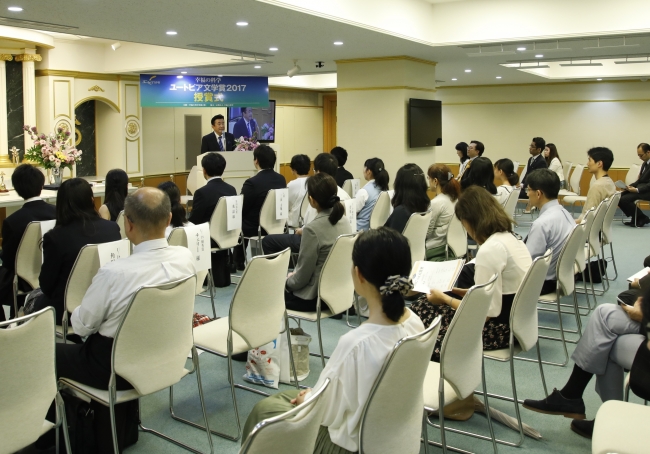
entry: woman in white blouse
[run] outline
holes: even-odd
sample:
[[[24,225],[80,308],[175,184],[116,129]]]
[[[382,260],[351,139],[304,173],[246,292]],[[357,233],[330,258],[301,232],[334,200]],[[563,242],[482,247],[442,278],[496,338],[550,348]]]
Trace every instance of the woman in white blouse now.
[[[403,297],[411,288],[408,276],[411,266],[410,250],[407,239],[395,230],[385,227],[363,232],[355,243],[352,255],[353,263],[352,276],[356,292],[367,300],[370,313],[368,320],[356,329],[350,331],[341,337],[330,359],[321,374],[315,388],[319,388],[329,378],[330,383],[319,404],[325,407],[314,453],[344,454],[358,451],[359,428],[361,415],[371,389],[386,358],[400,339],[424,331],[424,325],[405,305]],[[257,423],[264,419],[279,415],[300,404],[307,398],[311,390],[292,390],[279,393],[260,401],[249,415],[244,428],[243,443]],[[290,452],[292,440],[288,439],[286,452]]]
[[[506,203],[510,194],[519,181],[519,177],[514,168],[514,164],[510,159],[504,158],[496,161],[494,165],[494,177],[499,183],[495,197],[503,207]]]
[[[446,240],[448,228],[454,214],[454,207],[460,193],[460,184],[454,179],[449,167],[443,164],[433,164],[429,168],[427,173],[429,182],[429,190],[434,193],[434,197],[430,203],[430,210],[432,215],[426,238],[426,259],[429,261],[442,261],[446,259]],[[449,250],[450,258],[455,257],[453,251]]]
[[[563,168],[556,146],[552,143],[548,143],[543,151],[543,155],[545,159],[547,164],[547,168],[557,174],[560,180],[561,184],[561,188],[566,188],[566,183]]]
[[[423,295],[410,307],[421,319],[427,327],[438,315],[442,315],[442,322],[432,361],[439,361],[441,344],[461,300],[471,286],[487,283],[494,274],[498,276],[483,332],[483,349],[494,350],[508,347],[510,330],[509,323],[510,312],[516,291],[532,262],[530,254],[525,244],[512,231],[512,221],[494,197],[481,187],[471,186],[463,191],[455,207],[455,213],[469,234],[480,246],[474,264],[466,264],[452,291],[447,293],[432,289],[429,294]]]

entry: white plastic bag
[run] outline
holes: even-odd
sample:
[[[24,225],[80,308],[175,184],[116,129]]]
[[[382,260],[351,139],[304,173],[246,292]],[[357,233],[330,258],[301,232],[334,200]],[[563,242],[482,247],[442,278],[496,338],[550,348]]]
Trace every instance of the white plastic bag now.
[[[246,366],[246,372],[243,377],[246,381],[276,389],[278,389],[279,380],[280,380],[281,339],[284,334],[280,334],[277,339],[261,347],[249,351]]]
[[[291,328],[291,341],[293,357],[296,367],[297,378],[299,382],[305,380],[309,375],[310,370],[309,363],[309,344],[312,338],[309,334],[304,332],[301,328]],[[294,382],[293,370],[291,367],[288,344],[285,337],[281,343],[281,367],[280,382],[290,384]],[[286,332],[281,335],[286,337]]]

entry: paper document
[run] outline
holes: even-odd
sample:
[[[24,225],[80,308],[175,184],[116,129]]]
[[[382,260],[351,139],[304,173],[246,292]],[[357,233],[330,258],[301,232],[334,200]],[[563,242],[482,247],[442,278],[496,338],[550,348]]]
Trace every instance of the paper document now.
[[[615,186],[618,188],[622,189],[626,189],[627,187],[627,185],[621,180],[619,180],[615,182]]]
[[[647,267],[633,275],[628,278],[627,277],[627,281],[632,282],[636,279],[640,279],[646,276],[647,276],[650,271],[650,267]]]
[[[41,233],[41,237],[42,237],[48,232],[53,229],[56,223],[56,220],[48,220],[46,221],[40,221]]]
[[[360,188],[360,180],[358,179],[352,179],[351,182],[351,186],[352,192],[351,197],[354,198],[359,190]]]
[[[465,263],[465,259],[458,259],[449,261],[437,262],[419,261],[415,262],[411,275],[414,286],[414,290],[426,294],[432,289],[443,291],[450,291],[457,279]]]
[[[237,229],[242,229],[242,217],[243,195],[239,195],[237,196],[233,196],[225,197],[226,201],[227,221],[227,231],[231,231]]]
[[[344,201],[343,202],[345,209],[345,214],[350,224],[353,233],[357,231],[356,210],[356,200],[352,199]]]
[[[102,267],[107,264],[122,258],[130,256],[130,241],[126,239],[116,241],[98,244],[97,248],[100,265]]]
[[[207,222],[199,225],[188,225],[184,227],[187,237],[188,248],[192,254],[196,271],[198,272],[206,270],[211,268],[211,253],[209,224]]]
[[[287,219],[289,212],[288,189],[284,187],[284,189],[275,189],[276,205],[276,220],[280,220]]]

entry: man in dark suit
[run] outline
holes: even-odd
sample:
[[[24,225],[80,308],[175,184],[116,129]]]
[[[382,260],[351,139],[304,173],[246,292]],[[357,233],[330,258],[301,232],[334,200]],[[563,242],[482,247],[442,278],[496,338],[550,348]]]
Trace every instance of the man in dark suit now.
[[[334,156],[335,156],[338,162],[338,167],[335,176],[336,181],[338,186],[342,188],[345,181],[349,180],[354,178],[350,172],[344,168],[348,155],[347,151],[343,147],[336,146],[329,152]]]
[[[253,115],[252,108],[248,107],[242,107],[241,109],[242,117],[235,124],[233,128],[233,134],[235,138],[245,137],[246,138],[250,138],[254,136],[259,139],[259,132],[256,120],[253,119]]]
[[[225,121],[223,115],[217,114],[211,120],[213,132],[202,137],[201,154],[211,151],[233,151],[235,148],[235,139],[234,135],[227,132],[225,132]]]
[[[242,229],[244,236],[250,237],[258,235],[259,219],[261,209],[269,190],[276,189],[286,188],[286,181],[284,177],[273,170],[276,160],[276,155],[274,150],[268,145],[260,145],[253,151],[254,163],[258,173],[244,182],[241,192],[244,197],[242,212]],[[243,248],[236,247],[234,251],[235,263],[238,269],[244,269],[244,252],[246,245],[245,243]],[[266,235],[266,231],[262,230],[262,235]]]
[[[189,221],[195,224],[201,224],[209,221],[218,202],[221,197],[232,196],[237,195],[234,187],[223,181],[222,176],[226,166],[226,161],[223,156],[217,153],[209,153],[203,157],[201,163],[203,170],[203,174],[207,181],[206,185],[196,191],[193,197],[193,206]],[[214,282],[216,287],[226,287],[230,285],[229,256],[228,251],[219,251],[211,253],[212,265],[212,271]],[[211,245],[213,248],[218,246],[215,242],[211,240]]]
[[[2,265],[0,269],[0,306],[9,305],[11,309],[11,317],[15,317],[13,301],[13,281],[15,273],[15,260],[19,244],[26,228],[30,222],[56,219],[56,209],[42,200],[40,196],[45,180],[43,173],[32,165],[22,164],[15,169],[12,175],[12,185],[16,191],[25,201],[23,206],[4,220],[2,227]],[[31,290],[30,286],[21,279],[18,287],[23,291]],[[4,310],[0,307],[0,321],[5,321]],[[22,306],[24,301],[24,295],[18,299],[18,307]]]
[[[623,193],[619,202],[619,208],[623,211],[626,216],[630,216],[632,219],[624,224],[635,227],[641,227],[650,222],[650,218],[634,205],[636,200],[650,200],[650,145],[646,143],[640,143],[637,148],[637,156],[643,161],[637,181],[629,185]],[[636,224],[634,223],[636,218]]]
[[[471,165],[475,158],[482,156],[485,150],[484,144],[477,140],[472,140],[469,145],[467,149],[467,154],[470,159],[465,167],[464,171],[460,176],[460,180],[461,188],[464,189],[471,185],[470,172],[471,174]]]
[[[521,183],[522,190],[519,197],[521,199],[527,199],[528,196],[525,190],[526,186],[526,177],[535,170],[540,169],[547,168],[547,164],[542,154],[543,151],[546,146],[546,143],[544,139],[540,137],[534,137],[529,147],[529,152],[531,156],[528,161],[526,169],[526,173]],[[529,211],[531,207],[527,207],[527,211]]]

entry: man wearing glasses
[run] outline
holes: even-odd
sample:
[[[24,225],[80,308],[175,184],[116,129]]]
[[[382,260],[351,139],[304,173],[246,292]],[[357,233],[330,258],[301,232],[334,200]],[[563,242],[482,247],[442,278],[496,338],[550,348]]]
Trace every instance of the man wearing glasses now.
[[[634,227],[642,227],[650,222],[650,218],[643,213],[634,203],[638,200],[645,200],[650,199],[650,145],[646,143],[640,143],[637,148],[637,154],[643,163],[641,167],[637,181],[631,184],[624,190],[619,203],[619,208],[623,211],[626,216],[630,216],[632,219],[624,224]]]

